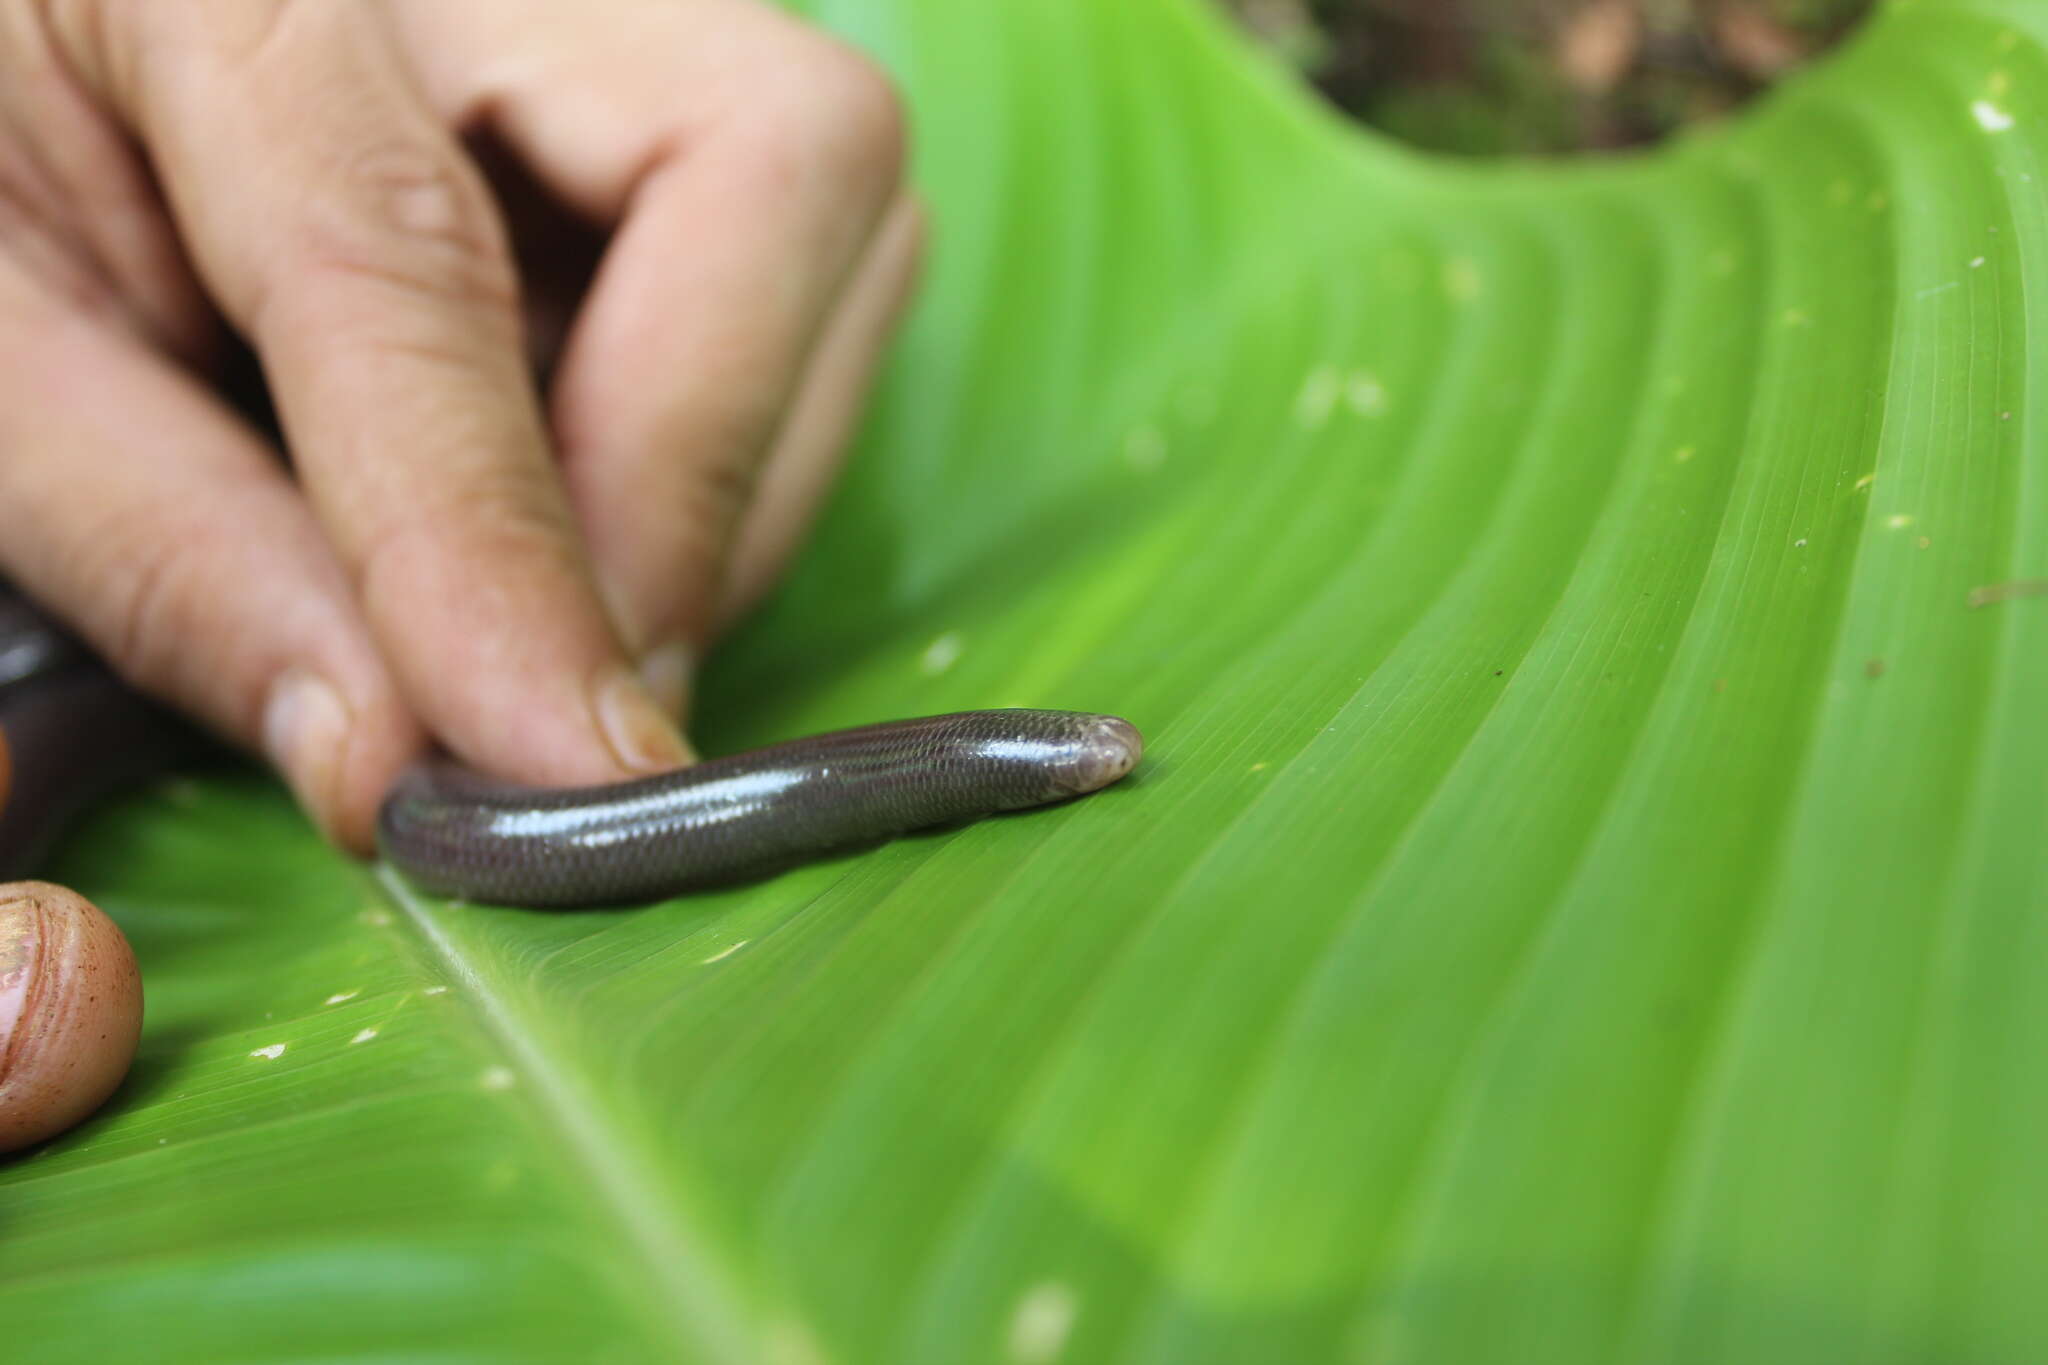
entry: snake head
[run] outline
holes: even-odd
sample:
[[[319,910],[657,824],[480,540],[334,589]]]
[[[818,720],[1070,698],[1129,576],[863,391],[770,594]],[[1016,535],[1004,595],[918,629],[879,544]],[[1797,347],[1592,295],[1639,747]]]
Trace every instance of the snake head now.
[[[1143,738],[1135,727],[1121,718],[1103,715],[1093,717],[1075,736],[1068,753],[1055,767],[1054,779],[1061,791],[1077,796],[1100,790],[1123,778],[1138,764],[1143,752]]]

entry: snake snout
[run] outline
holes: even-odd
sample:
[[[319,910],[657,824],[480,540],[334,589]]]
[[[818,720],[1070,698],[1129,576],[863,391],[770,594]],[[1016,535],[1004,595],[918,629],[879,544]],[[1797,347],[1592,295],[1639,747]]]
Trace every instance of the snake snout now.
[[[1061,788],[1075,795],[1086,794],[1111,785],[1125,776],[1137,765],[1143,753],[1143,740],[1138,730],[1127,721],[1113,716],[1097,716],[1092,719],[1076,738],[1071,757],[1059,774]]]

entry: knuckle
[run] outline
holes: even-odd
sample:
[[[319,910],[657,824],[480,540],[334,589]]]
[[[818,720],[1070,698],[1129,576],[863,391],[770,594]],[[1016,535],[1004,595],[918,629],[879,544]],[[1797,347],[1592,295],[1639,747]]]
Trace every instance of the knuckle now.
[[[500,561],[515,556],[540,557],[573,563],[575,538],[566,509],[557,493],[552,470],[537,470],[531,473],[503,473],[468,493],[459,504],[460,517],[467,528],[464,540]]]
[[[368,224],[393,240],[405,243],[437,243],[472,254],[483,254],[497,247],[495,228],[482,191],[454,157],[437,148],[406,140],[367,148],[346,160],[341,172],[343,197],[353,201]]]
[[[510,322],[516,319],[519,302],[517,273],[506,237],[486,190],[456,158],[428,146],[402,144],[368,148],[341,167],[339,190],[307,218],[299,251],[302,265],[313,279],[339,279],[353,285],[368,279],[434,304],[451,306]]]
[[[693,414],[692,457],[684,462],[691,471],[727,483],[741,483],[751,478],[751,471],[763,457],[786,418],[786,409],[793,395],[785,383],[766,373],[738,372],[735,368],[722,375],[723,390],[700,401]]]
[[[687,437],[673,456],[638,466],[633,477],[653,492],[642,507],[665,524],[679,526],[692,536],[721,535],[736,524],[755,496],[765,458],[782,420],[786,395],[779,388],[739,378],[718,395],[717,401],[694,405]]]
[[[14,177],[4,157],[0,157],[0,290],[4,290],[9,304],[25,313],[47,313],[50,309],[109,322],[120,318],[120,306],[114,290],[86,258],[40,195]]]
[[[719,455],[706,461],[695,469],[684,493],[683,521],[720,540],[734,526],[752,499],[757,483],[758,464],[751,456],[757,447],[727,442]]]
[[[785,160],[834,177],[880,206],[903,177],[908,123],[901,98],[889,76],[869,58],[829,40],[818,39],[808,43],[804,56],[781,63],[786,79],[778,89],[753,102],[757,135]]]
[[[259,63],[278,48],[289,44],[294,34],[295,11],[304,12],[309,8],[298,0],[243,0],[234,6],[216,6],[229,12],[224,22],[217,19],[216,40],[224,40],[232,57],[246,63]],[[162,6],[149,7],[148,0],[139,0],[140,6],[162,10]],[[124,4],[137,5],[138,0],[122,0]]]
[[[834,47],[830,58],[821,61],[817,74],[827,147],[850,171],[865,180],[893,189],[902,176],[908,120],[899,92],[890,77],[871,60],[847,49]]]
[[[178,535],[111,535],[101,542],[112,547],[96,563],[88,566],[82,580],[91,585],[90,599],[103,604],[104,633],[100,640],[116,670],[128,681],[150,688],[168,687],[177,676],[181,657],[180,642],[192,638],[190,583],[195,569],[192,542]]]
[[[488,478],[470,480],[431,495],[414,498],[375,527],[350,557],[358,597],[374,612],[403,609],[424,587],[431,592],[462,590],[483,593],[504,566],[517,565],[546,572],[580,572],[577,544],[567,513],[545,472],[498,471]]]
[[[135,7],[131,0],[32,0],[27,13],[34,20],[38,37],[86,71],[103,70],[110,47],[109,37],[131,31]]]

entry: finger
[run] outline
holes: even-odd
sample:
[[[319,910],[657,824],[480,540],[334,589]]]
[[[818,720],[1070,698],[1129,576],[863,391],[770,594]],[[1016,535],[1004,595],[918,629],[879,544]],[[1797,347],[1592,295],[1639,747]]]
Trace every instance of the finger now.
[[[0,10],[0,59],[10,77],[0,88],[0,128],[13,131],[8,140],[31,165],[44,212],[61,220],[74,238],[73,247],[89,256],[144,333],[187,361],[205,357],[216,339],[214,321],[141,157],[70,69],[40,6],[13,5]]]
[[[875,371],[915,287],[924,251],[927,217],[920,202],[907,195],[897,199],[822,336],[798,394],[783,423],[735,537],[713,621],[713,632],[722,632],[754,606],[774,584],[810,526],[845,457]]]
[[[765,6],[712,0],[686,7],[644,6],[616,26],[581,25],[560,6],[528,0],[406,2],[392,8],[423,60],[422,79],[446,119],[487,132],[567,205],[596,223],[622,223],[557,370],[550,405],[574,501],[607,593],[631,647],[658,664],[708,637],[722,564],[739,513],[823,328],[901,178],[902,115],[888,82],[865,58]]]
[[[681,680],[683,664],[708,644],[732,534],[754,493],[755,478],[833,308],[897,187],[901,139],[891,95],[864,66],[847,65],[840,94],[813,84],[801,118],[766,104],[756,121],[725,124],[686,154],[655,164],[640,185],[565,348],[551,400],[568,484],[615,612],[655,677]]]
[[[304,486],[416,715],[464,759],[516,779],[548,783],[611,780],[684,760],[680,738],[627,665],[598,597],[557,477],[521,355],[515,276],[502,227],[480,177],[416,90],[374,7],[313,0],[220,0],[206,26],[179,22],[158,6],[130,9],[152,60],[111,67],[136,73],[135,119],[156,154],[171,203],[208,287],[260,351]]]
[[[377,801],[421,740],[349,597],[347,584],[302,500],[255,436],[124,330],[81,316],[0,260],[0,448],[11,453],[0,464],[0,569],[77,628],[129,682],[179,705],[230,738],[269,753],[322,828],[349,848],[368,850]]]

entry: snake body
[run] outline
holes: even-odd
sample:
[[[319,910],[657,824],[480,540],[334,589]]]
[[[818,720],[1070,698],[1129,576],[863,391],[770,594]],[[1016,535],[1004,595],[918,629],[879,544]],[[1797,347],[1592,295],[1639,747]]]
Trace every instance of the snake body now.
[[[914,830],[1089,793],[1122,777],[1136,763],[1142,744],[1134,727],[1115,717],[1043,710],[985,710],[891,722],[822,734],[701,763],[673,773],[593,789],[536,789],[497,783],[445,762],[416,766],[402,777],[381,808],[380,848],[413,882],[435,893],[527,906],[639,900],[720,882]]]
[[[889,722],[797,739],[632,782],[589,788],[534,788],[497,781],[446,760],[426,760],[405,771],[388,794],[379,818],[379,852],[411,881],[429,892],[511,905],[567,906],[648,899],[771,870],[910,831],[1080,796],[1114,783],[1135,767],[1143,748],[1137,729],[1112,715],[1046,710],[985,710]],[[97,794],[181,751],[180,728],[165,712],[132,692],[33,606],[0,583],[0,880],[27,875],[63,822]]]

